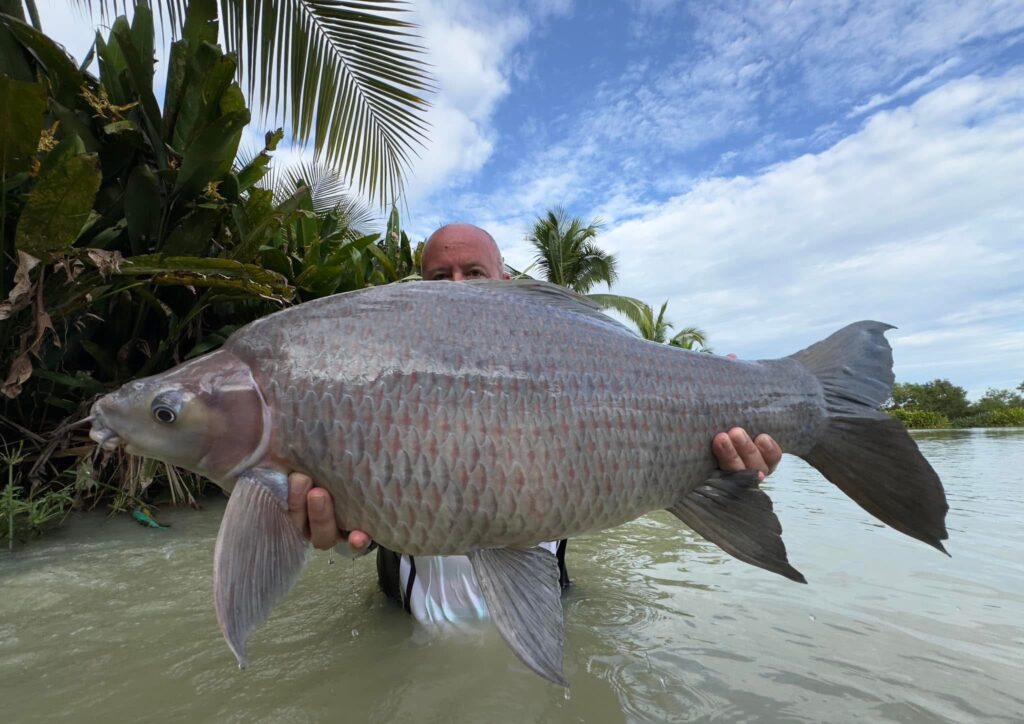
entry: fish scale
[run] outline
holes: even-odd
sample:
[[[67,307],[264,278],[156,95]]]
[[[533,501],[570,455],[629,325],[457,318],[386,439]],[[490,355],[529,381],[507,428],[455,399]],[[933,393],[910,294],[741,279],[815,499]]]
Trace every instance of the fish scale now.
[[[544,309],[542,301],[466,285],[397,285],[380,289],[374,306],[361,297],[341,295],[262,319],[233,336],[225,347],[248,363],[273,412],[276,453],[330,488],[342,529],[363,528],[385,547],[412,554],[455,554],[480,546],[526,545],[608,527],[671,503],[707,478],[715,466],[708,444],[715,432],[737,425],[756,431],[769,430],[786,450],[808,450],[823,409],[822,387],[795,363],[734,361],[643,342],[617,325],[564,310]],[[395,464],[418,450],[417,464]],[[763,402],[751,405],[754,389]],[[541,515],[522,514],[531,507]]]

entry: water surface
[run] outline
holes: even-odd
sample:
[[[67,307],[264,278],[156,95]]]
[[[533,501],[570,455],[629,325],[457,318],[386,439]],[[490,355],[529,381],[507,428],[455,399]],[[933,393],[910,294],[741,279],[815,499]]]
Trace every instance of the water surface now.
[[[572,693],[546,683],[522,667],[492,630],[456,638],[428,636],[377,592],[372,556],[352,562],[324,553],[317,555],[292,594],[250,641],[251,668],[241,673],[217,630],[211,599],[211,553],[224,502],[212,500],[201,514],[186,510],[163,513],[170,530],[146,530],[125,517],[77,516],[64,529],[11,555],[0,553],[0,716],[4,721],[375,722],[877,721],[1020,721],[1024,716],[1024,524],[1024,431],[974,430],[917,433],[918,443],[945,482],[951,509],[948,521],[952,559],[880,525],[802,462],[789,456],[767,485],[782,523],[791,561],[811,582],[805,587],[733,560],[661,512],[608,532],[571,541],[568,561],[575,585],[564,599],[567,632],[565,666]]]

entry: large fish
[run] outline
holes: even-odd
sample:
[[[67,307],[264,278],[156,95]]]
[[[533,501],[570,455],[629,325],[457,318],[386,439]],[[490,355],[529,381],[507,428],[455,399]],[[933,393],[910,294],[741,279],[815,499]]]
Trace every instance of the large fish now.
[[[215,546],[214,602],[221,631],[242,666],[247,638],[293,586],[307,558],[308,543],[287,517],[287,473],[304,470],[333,494],[339,528],[364,530],[381,545],[404,554],[468,554],[492,620],[521,661],[549,680],[562,684],[563,627],[555,556],[535,544],[616,526],[656,509],[667,509],[692,529],[741,560],[802,582],[804,577],[789,564],[770,498],[759,488],[756,472],[719,475],[708,445],[714,433],[736,426],[773,435],[785,451],[800,456],[878,519],[941,550],[947,506],[940,481],[900,423],[878,410],[893,386],[891,351],[878,321],[853,324],[799,353],[777,360],[737,361],[646,342],[602,314],[594,304],[559,287],[533,281],[404,283],[347,293],[299,305],[251,323],[231,336],[222,349],[150,378],[134,381],[94,403],[92,438],[108,449],[124,443],[128,452],[156,458],[199,473],[232,492]]]

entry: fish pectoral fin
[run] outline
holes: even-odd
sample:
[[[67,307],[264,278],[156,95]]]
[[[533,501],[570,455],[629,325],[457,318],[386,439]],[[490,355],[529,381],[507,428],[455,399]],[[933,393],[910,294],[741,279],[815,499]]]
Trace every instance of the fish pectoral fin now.
[[[668,510],[697,533],[740,560],[779,574],[797,582],[806,583],[804,576],[789,564],[784,543],[781,536],[782,526],[774,513],[771,499],[759,486],[758,471],[747,470],[713,477],[692,491]]]
[[[476,550],[469,554],[476,578],[487,605],[489,614],[505,641],[521,661],[544,678],[561,686],[568,686],[562,667],[564,640],[563,615],[560,597],[559,572],[556,557],[546,549],[535,547],[527,549],[505,548]]]
[[[214,595],[216,615],[220,629],[242,668],[246,666],[246,640],[251,632],[266,620],[274,606],[281,601],[292,588],[308,559],[310,545],[288,516],[286,476],[278,472],[249,472],[239,478],[228,501],[216,543],[214,558]]]

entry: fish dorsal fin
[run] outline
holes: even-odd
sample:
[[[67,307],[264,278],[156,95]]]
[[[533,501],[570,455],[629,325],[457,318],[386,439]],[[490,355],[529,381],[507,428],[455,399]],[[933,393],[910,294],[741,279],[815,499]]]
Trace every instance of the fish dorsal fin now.
[[[484,280],[469,280],[461,283],[471,285],[478,288],[513,294],[520,294],[546,305],[565,310],[601,322],[614,328],[628,332],[635,336],[634,332],[624,325],[606,315],[602,306],[594,300],[559,285],[539,280],[529,279],[499,280],[488,279]]]

